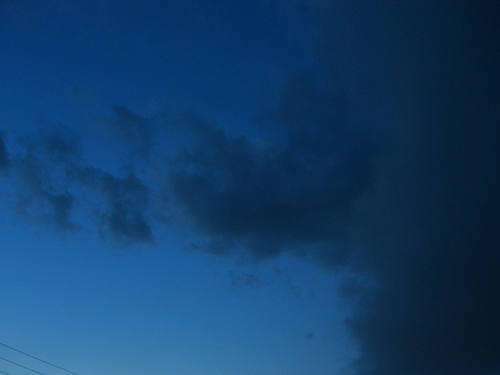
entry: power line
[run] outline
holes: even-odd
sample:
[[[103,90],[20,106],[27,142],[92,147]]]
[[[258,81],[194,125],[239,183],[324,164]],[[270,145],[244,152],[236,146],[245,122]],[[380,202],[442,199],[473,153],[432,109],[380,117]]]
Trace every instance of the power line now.
[[[47,375],[43,373],[20,364],[4,358],[2,357],[0,357],[0,360],[3,360],[7,362],[22,368],[26,369],[35,373],[37,373],[41,375]]]
[[[7,375],[13,375],[4,371],[0,370],[0,373]]]
[[[19,350],[7,345],[0,342],[0,345],[9,349],[17,352],[24,355],[39,361],[43,363],[47,364],[53,367],[61,370],[74,375],[79,375],[79,374],[61,367],[49,362],[42,359],[36,357],[20,350]]]

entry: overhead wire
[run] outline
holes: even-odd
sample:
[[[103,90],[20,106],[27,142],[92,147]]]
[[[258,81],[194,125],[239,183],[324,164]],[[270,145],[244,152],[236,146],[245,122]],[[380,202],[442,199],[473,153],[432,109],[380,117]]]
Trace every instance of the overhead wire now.
[[[4,371],[0,370],[0,373],[7,375],[13,375]]]
[[[28,370],[41,375],[47,375],[43,373],[25,366],[13,361],[7,359],[2,357],[0,357],[0,360],[2,360],[6,362],[10,363],[14,365]]]
[[[43,363],[51,366],[58,369],[74,375],[81,375],[79,374],[59,366],[52,363],[39,358],[27,353],[0,342],[0,346],[2,346],[11,350],[19,353],[36,360]],[[45,375],[45,374],[38,372],[38,371],[27,368],[28,370],[36,372],[40,374]],[[3,361],[14,363],[4,358],[0,357]],[[24,366],[17,364],[15,364],[21,366],[19,367],[24,367]]]

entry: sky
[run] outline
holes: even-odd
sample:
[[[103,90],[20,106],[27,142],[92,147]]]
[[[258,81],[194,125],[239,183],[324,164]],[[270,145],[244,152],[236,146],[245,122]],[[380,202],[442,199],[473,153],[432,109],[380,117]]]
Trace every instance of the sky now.
[[[82,375],[146,374],[199,375],[500,375],[500,146],[500,54],[499,5],[493,1],[421,1],[387,2],[328,0],[159,1],[113,0],[0,1],[0,254],[0,371],[13,375],[30,373],[11,361],[47,374],[65,373],[9,348],[15,348]]]

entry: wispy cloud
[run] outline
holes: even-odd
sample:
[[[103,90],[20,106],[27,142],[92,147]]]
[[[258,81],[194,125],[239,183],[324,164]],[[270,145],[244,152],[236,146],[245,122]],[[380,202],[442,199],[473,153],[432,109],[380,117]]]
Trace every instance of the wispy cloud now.
[[[13,170],[9,174],[15,187],[14,194],[17,210],[23,217],[52,226],[59,231],[73,231],[81,228],[83,224],[78,222],[75,218],[86,214],[86,220],[94,223],[102,237],[109,235],[122,244],[152,243],[153,237],[149,221],[149,189],[136,177],[131,168],[125,177],[114,176],[86,163],[81,156],[80,138],[76,131],[61,124],[45,124],[36,133],[18,138],[16,145],[19,152],[11,157],[12,163],[9,160],[4,142],[2,142],[6,160]]]
[[[101,235],[111,234],[120,244],[147,243],[152,243],[153,235],[149,220],[149,188],[130,171],[125,177],[116,177],[97,169],[90,167],[83,168],[75,169],[71,172],[71,180],[89,189],[98,196],[97,199],[104,203],[102,208],[98,209],[94,212]]]
[[[63,231],[77,229],[78,225],[72,221],[71,214],[75,199],[65,182],[65,171],[72,166],[78,157],[78,137],[66,127],[60,124],[53,124],[42,127],[35,134],[19,138],[18,142],[22,149],[21,154],[14,157],[12,162],[13,176],[19,189],[15,193],[18,211],[27,218],[47,224]]]

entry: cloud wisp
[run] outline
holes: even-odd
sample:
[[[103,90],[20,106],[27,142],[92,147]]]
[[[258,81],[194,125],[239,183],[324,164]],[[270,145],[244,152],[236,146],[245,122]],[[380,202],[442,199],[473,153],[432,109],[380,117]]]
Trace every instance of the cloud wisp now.
[[[28,220],[38,222],[62,232],[82,229],[86,227],[80,219],[95,226],[100,234],[104,238],[110,235],[122,244],[130,244],[153,243],[153,236],[149,221],[149,205],[148,188],[136,177],[132,169],[124,176],[114,176],[96,167],[88,165],[81,156],[82,146],[80,137],[75,130],[61,124],[46,124],[33,134],[18,138],[14,148],[18,150],[10,155],[2,140],[4,165],[9,168],[9,179],[12,183],[11,189],[16,211]]]
[[[87,166],[72,170],[70,177],[72,181],[89,190],[95,195],[97,200],[104,203],[103,208],[96,208],[92,216],[96,219],[100,235],[105,237],[108,232],[121,244],[153,243],[153,236],[149,216],[150,206],[149,199],[149,188],[130,170],[125,177],[117,177],[93,167]]]

